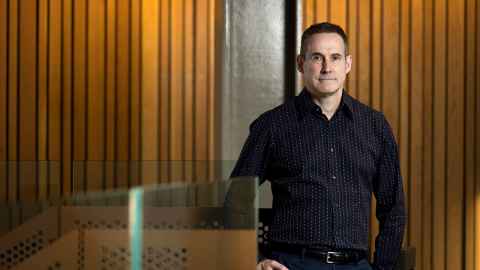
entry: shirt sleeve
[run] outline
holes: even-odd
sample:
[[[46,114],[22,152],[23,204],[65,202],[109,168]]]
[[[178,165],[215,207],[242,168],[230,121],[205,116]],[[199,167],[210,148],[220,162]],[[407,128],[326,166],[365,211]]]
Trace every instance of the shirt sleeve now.
[[[406,215],[404,194],[398,154],[398,148],[390,126],[382,115],[382,127],[383,149],[378,164],[378,170],[374,182],[374,193],[377,201],[376,210],[376,215],[379,222],[379,233],[376,238],[373,266],[374,269],[382,270],[393,269],[400,254],[404,232],[406,221]]]
[[[266,114],[263,114],[250,125],[250,133],[243,147],[239,158],[231,174],[231,177],[246,176],[258,176],[260,184],[264,182],[266,178],[266,173],[271,146],[271,134],[270,127],[271,123],[268,119]]]

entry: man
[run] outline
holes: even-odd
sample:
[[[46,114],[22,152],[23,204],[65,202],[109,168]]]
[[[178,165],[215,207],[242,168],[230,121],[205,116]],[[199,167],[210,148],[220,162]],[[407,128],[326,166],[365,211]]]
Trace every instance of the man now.
[[[341,27],[330,23],[311,25],[302,35],[301,51],[297,58],[297,68],[303,74],[304,90],[292,100],[261,115],[250,125],[250,133],[231,176],[259,175],[261,182],[267,179],[271,182],[273,197],[273,220],[269,233],[271,252],[258,262],[257,269],[267,270],[288,269],[392,269],[400,252],[406,220],[402,182],[399,166],[397,146],[390,127],[383,114],[370,108],[349,96],[344,89],[344,83],[352,64],[352,58],[348,53],[347,36]],[[368,263],[370,206],[372,192],[377,200],[377,216],[380,230],[376,240],[373,264]]]

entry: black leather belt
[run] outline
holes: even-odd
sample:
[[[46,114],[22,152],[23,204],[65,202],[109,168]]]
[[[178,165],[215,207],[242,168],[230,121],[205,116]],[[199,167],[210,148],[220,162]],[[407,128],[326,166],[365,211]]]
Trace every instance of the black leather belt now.
[[[324,263],[329,264],[345,264],[356,263],[363,259],[367,258],[366,252],[361,250],[334,250],[326,248],[310,246],[306,245],[290,244],[282,243],[270,243],[270,250],[273,251],[283,252],[293,254],[304,256],[317,259]]]

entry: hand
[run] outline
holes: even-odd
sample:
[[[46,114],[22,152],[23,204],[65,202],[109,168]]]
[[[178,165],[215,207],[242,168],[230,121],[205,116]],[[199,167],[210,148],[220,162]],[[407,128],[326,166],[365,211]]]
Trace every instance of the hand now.
[[[276,261],[275,260],[265,259],[257,264],[256,270],[288,270],[288,268]]]

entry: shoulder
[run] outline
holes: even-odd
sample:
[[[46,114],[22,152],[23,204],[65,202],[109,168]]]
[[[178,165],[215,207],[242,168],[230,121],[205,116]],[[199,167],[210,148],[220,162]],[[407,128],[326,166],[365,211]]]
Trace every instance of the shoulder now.
[[[284,123],[288,121],[297,115],[294,99],[290,99],[284,103],[273,108],[263,113],[256,118],[251,124],[251,128],[263,128],[275,126],[280,123]]]
[[[387,119],[384,114],[384,113],[371,107],[352,97],[348,96],[352,109],[354,116],[356,119],[357,123],[359,123],[363,126],[368,127],[369,129],[373,128],[378,135],[382,134],[385,127],[389,127],[390,126]]]

